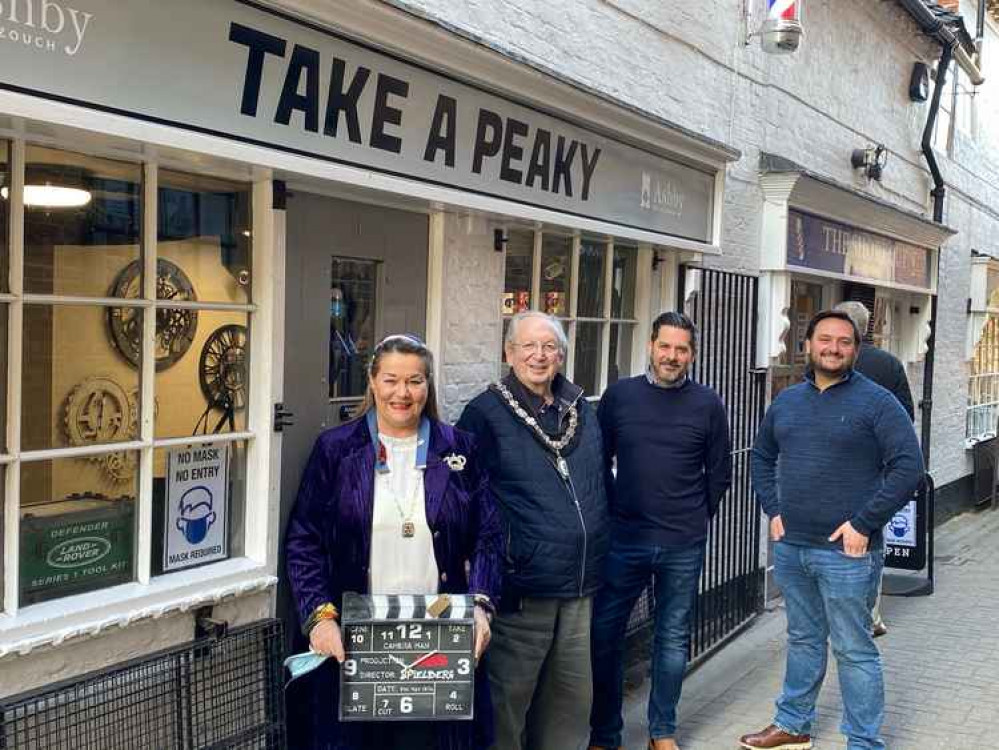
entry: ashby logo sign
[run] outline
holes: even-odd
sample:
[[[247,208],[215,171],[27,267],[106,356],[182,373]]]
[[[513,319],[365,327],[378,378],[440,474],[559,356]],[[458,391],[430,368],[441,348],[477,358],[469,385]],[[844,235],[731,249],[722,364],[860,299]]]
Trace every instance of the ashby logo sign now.
[[[0,3],[0,42],[19,44],[48,52],[60,52],[69,56],[75,56],[83,46],[88,27],[95,14],[76,9],[54,0],[5,0]]]
[[[682,216],[684,196],[682,192],[670,179],[661,179],[643,171],[642,176],[641,205],[643,209],[667,214],[677,217]]]

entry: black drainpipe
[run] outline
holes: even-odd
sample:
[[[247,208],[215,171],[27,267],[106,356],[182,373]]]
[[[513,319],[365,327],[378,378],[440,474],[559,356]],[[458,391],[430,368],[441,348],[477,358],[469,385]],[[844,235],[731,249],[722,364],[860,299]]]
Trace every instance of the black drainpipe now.
[[[935,86],[923,134],[921,146],[933,179],[934,187],[931,191],[933,198],[933,218],[936,223],[942,224],[946,191],[945,184],[932,147],[932,137],[953,51],[951,46],[944,45],[937,67]],[[928,349],[924,364],[923,392],[920,404],[921,416],[921,445],[925,465],[929,470],[930,462],[931,422],[936,331],[937,325],[937,296],[932,296],[931,301],[931,331],[927,343]],[[938,251],[938,278],[939,276],[940,255]]]

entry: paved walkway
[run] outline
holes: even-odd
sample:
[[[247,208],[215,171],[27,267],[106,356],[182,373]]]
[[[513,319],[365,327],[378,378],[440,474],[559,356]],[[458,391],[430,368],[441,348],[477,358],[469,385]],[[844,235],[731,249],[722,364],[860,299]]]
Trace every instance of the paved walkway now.
[[[891,632],[878,640],[884,657],[887,695],[884,734],[889,750],[975,750],[997,746],[996,724],[999,719],[999,511],[956,517],[937,530],[935,595],[912,598],[886,597],[882,608]],[[773,717],[773,704],[783,677],[785,655],[784,612],[780,607],[760,617],[754,626],[686,679],[681,707],[678,739],[682,750],[726,750],[738,747],[737,736],[764,727]],[[819,718],[812,732],[816,750],[845,749],[845,740],[839,732],[841,702],[833,658],[819,700]],[[645,709],[649,680],[628,692],[626,708],[627,750],[645,750],[647,741]]]

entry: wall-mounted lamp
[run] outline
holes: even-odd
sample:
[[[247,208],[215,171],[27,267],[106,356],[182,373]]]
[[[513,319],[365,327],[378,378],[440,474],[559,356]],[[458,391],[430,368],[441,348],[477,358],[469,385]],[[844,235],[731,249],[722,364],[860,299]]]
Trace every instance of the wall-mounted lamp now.
[[[851,156],[851,162],[854,169],[863,169],[864,173],[868,180],[874,179],[880,181],[882,177],[883,170],[887,164],[888,154],[887,148],[882,144],[868,146],[863,149],[854,149]]]
[[[503,229],[498,228],[494,230],[494,250],[497,252],[504,252],[505,246],[509,239]]]

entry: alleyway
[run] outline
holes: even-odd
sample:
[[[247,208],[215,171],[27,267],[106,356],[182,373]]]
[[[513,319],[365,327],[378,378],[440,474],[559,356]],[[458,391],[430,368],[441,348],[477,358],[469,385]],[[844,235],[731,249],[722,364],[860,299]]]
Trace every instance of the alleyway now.
[[[879,640],[885,662],[887,692],[885,737],[889,750],[970,750],[995,746],[995,725],[999,708],[999,512],[959,516],[937,530],[936,592],[932,597],[910,598],[886,597],[884,611],[891,632]],[[779,608],[764,615],[747,633],[687,678],[680,713],[679,743],[683,750],[718,750],[738,747],[737,738],[745,732],[761,728],[772,720],[773,702],[783,677],[784,659],[784,610]],[[833,668],[820,696],[818,725],[812,731],[816,750],[846,748],[838,729],[842,704]],[[629,696],[626,747],[630,750],[645,750],[647,739],[644,711],[648,680]]]

